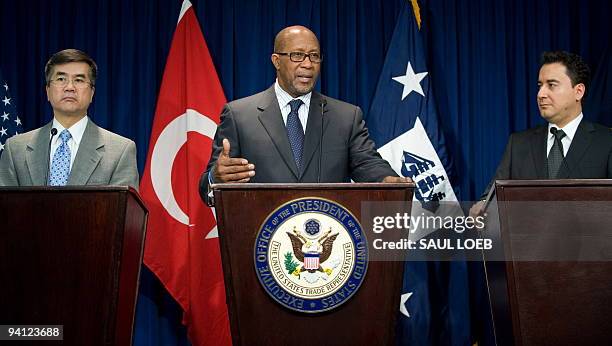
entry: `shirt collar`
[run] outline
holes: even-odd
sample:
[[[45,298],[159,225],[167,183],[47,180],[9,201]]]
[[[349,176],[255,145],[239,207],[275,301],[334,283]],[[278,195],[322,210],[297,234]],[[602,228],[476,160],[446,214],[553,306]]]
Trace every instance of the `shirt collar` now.
[[[88,123],[88,117],[87,115],[74,124],[68,129],[72,137],[77,145],[79,145],[84,133],[86,127]],[[62,125],[54,117],[52,127],[58,130],[58,134],[62,132],[65,129],[63,125]]]
[[[280,103],[282,108],[288,105],[289,102],[295,99],[300,99],[308,108],[309,106],[312,94],[312,91],[304,95],[300,96],[296,98],[293,97],[282,88],[278,82],[278,79],[276,79],[274,87],[275,88],[275,92]]]
[[[581,112],[578,116],[567,124],[562,128],[559,129],[563,130],[563,131],[570,141],[572,140],[582,119],[583,119],[583,113]],[[552,136],[551,132],[550,134],[550,129],[553,127],[559,127],[555,125],[550,123],[548,125],[548,133]]]

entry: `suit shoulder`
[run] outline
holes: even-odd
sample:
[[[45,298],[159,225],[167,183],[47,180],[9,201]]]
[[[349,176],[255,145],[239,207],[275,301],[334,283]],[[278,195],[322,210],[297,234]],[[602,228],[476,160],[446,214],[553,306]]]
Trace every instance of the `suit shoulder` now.
[[[603,125],[597,123],[585,122],[585,127],[591,136],[594,146],[600,149],[604,149],[608,151],[608,152],[612,152],[612,129]]]
[[[97,126],[96,126],[99,134],[104,140],[107,144],[115,144],[119,145],[124,146],[130,143],[134,143],[134,141],[130,139],[110,131],[101,127]]]
[[[610,128],[601,124],[597,123],[593,123],[589,122],[591,124],[592,124],[594,130],[599,134],[611,140],[612,140],[612,128]]]
[[[358,106],[333,98],[323,95],[320,96],[326,100],[326,106],[330,108],[332,110],[337,110],[346,112],[349,111],[354,111],[359,108]]]
[[[233,113],[240,113],[246,110],[255,108],[259,106],[263,106],[267,98],[270,103],[273,95],[269,95],[270,91],[269,89],[243,98],[237,99],[227,103],[225,107],[229,108]]]
[[[540,125],[535,127],[531,128],[525,130],[512,133],[510,136],[513,140],[520,140],[529,138],[535,135],[542,135],[546,133],[547,131],[547,125]]]
[[[45,127],[42,127],[31,130],[27,132],[15,135],[7,139],[7,143],[8,142],[10,141],[11,145],[26,145],[26,144],[34,142],[35,139],[42,135],[44,135],[43,132],[43,128]],[[51,134],[47,134],[48,137]]]
[[[324,99],[326,103],[325,107],[326,113],[332,115],[333,113],[333,118],[337,121],[353,126],[354,124],[363,122],[363,113],[358,106],[336,99],[322,95],[320,96]]]

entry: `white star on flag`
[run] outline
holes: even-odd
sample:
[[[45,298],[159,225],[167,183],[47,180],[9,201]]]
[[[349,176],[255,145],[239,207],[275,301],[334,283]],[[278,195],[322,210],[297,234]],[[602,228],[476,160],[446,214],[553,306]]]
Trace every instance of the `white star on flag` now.
[[[410,317],[410,315],[407,309],[405,304],[410,297],[412,296],[413,292],[409,292],[401,295],[400,308],[400,312],[405,315],[405,316]]]
[[[423,96],[425,95],[421,86],[420,83],[423,79],[428,73],[428,72],[415,73],[409,60],[406,70],[406,74],[402,76],[393,77],[392,79],[397,82],[403,84],[402,101],[413,91],[417,92]]]
[[[8,93],[9,88],[2,76],[2,72],[0,69],[0,125],[2,125],[0,128],[0,154],[3,152],[6,140],[14,134],[23,132],[23,127],[22,120],[17,117],[17,112],[14,104],[14,100]]]

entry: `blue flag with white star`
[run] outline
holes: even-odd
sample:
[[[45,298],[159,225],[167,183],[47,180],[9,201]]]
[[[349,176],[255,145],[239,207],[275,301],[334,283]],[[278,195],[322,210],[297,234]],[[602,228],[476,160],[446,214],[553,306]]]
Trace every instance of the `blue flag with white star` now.
[[[368,129],[381,154],[399,175],[412,178],[416,185],[414,199],[422,207],[418,213],[425,211],[437,216],[441,209],[452,205],[450,213],[462,213],[449,180],[451,162],[446,151],[443,135],[438,123],[437,110],[426,62],[417,1],[413,0],[404,6],[398,18],[372,104],[366,118]],[[427,345],[471,345],[468,279],[466,262],[409,262],[405,264],[403,288],[397,334],[401,344]],[[428,234],[418,234],[422,237]]]
[[[14,100],[10,95],[10,91],[9,86],[6,80],[4,80],[1,68],[0,71],[0,156],[4,148],[4,144],[7,139],[23,131],[23,127],[21,123],[21,120],[17,114]]]

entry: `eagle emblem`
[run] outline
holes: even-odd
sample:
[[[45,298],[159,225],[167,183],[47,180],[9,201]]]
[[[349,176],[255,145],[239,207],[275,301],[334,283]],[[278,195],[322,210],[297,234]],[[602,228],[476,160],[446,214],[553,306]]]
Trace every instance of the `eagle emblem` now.
[[[368,261],[367,240],[359,222],[347,208],[336,202],[318,197],[305,197],[286,202],[274,210],[263,222],[254,243],[254,257],[255,271],[264,290],[281,305],[296,311],[312,313],[330,310],[342,304],[352,296],[360,286],[366,273]]]
[[[305,222],[305,228],[306,232],[310,237],[305,236],[298,231],[295,226],[291,232],[286,232],[291,241],[293,251],[293,255],[299,262],[303,263],[303,267],[293,261],[290,251],[285,255],[286,259],[286,268],[289,273],[298,276],[305,271],[310,273],[323,272],[330,276],[332,269],[337,265],[332,265],[332,268],[323,268],[321,264],[327,261],[332,253],[333,244],[339,233],[332,234],[332,227],[320,237],[315,237],[321,232],[317,231],[313,233],[312,229],[317,226],[320,228],[320,222],[312,219]]]

